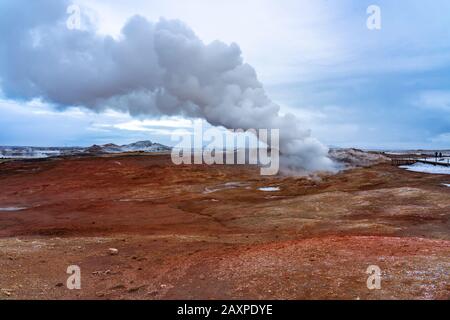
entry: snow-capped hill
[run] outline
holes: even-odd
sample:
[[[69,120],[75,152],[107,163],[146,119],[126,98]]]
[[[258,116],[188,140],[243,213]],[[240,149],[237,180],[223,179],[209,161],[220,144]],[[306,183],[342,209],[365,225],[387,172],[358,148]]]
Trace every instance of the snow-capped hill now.
[[[133,143],[126,145],[131,148],[142,148],[151,147],[155,144],[154,143],[148,140],[144,141],[140,141]]]
[[[164,145],[158,143],[154,143],[150,141],[142,141],[138,142],[125,145],[119,146],[114,144],[94,145],[90,147],[85,150],[86,153],[113,153],[136,152],[162,152],[169,151],[172,149]]]
[[[158,143],[154,143],[150,141],[140,141],[138,142],[127,145],[122,146],[122,149],[126,152],[134,152],[138,151],[147,152],[156,152],[169,151],[172,149],[168,147]]]
[[[103,151],[103,152],[110,153],[118,153],[123,152],[122,147],[112,143],[109,144],[108,144],[101,146]]]

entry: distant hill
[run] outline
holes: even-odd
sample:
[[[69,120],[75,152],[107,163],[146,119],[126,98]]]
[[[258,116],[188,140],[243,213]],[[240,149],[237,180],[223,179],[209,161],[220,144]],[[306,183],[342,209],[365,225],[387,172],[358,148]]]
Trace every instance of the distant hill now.
[[[115,144],[95,145],[86,148],[80,147],[34,147],[12,146],[0,146],[0,159],[32,159],[45,158],[59,156],[81,155],[86,154],[104,154],[115,153],[138,152],[146,152],[150,153],[155,152],[166,152],[171,150],[171,148],[167,146],[149,141],[141,141],[120,146]]]
[[[141,141],[133,143],[126,145],[121,145],[121,146],[114,144],[94,145],[84,150],[85,153],[113,153],[136,152],[162,152],[169,151],[172,149],[169,147],[158,143],[154,143],[150,141]]]
[[[365,167],[380,163],[387,162],[391,160],[382,154],[370,152],[366,152],[362,150],[353,148],[331,148],[329,151],[329,155],[331,159],[332,159],[345,168]]]

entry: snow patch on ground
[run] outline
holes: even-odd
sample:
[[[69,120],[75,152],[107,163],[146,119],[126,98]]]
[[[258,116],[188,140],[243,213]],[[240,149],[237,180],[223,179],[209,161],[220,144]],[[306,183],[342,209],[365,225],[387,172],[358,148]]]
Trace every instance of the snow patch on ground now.
[[[260,188],[257,189],[264,192],[273,192],[280,191],[280,188],[278,187],[262,187]]]
[[[405,169],[409,171],[426,173],[433,174],[450,174],[450,167],[441,166],[439,165],[435,165],[420,163],[416,163],[412,165],[408,165],[400,166],[400,168]]]
[[[203,192],[205,194],[213,193],[219,191],[233,189],[237,188],[246,187],[250,184],[247,183],[239,182],[229,182],[227,183],[215,186],[215,188],[210,188],[206,187]]]
[[[447,164],[450,164],[450,157],[437,158],[433,157],[420,157],[421,160],[423,160],[431,162],[435,162]]]
[[[10,212],[19,211],[27,209],[28,208],[22,207],[0,207],[0,212],[4,211],[5,212]]]

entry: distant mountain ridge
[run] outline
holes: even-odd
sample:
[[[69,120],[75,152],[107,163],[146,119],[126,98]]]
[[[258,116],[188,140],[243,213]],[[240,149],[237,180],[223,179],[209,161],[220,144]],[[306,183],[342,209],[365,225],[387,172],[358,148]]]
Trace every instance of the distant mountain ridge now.
[[[163,145],[159,143],[154,143],[150,141],[140,141],[133,143],[129,144],[120,146],[112,143],[103,145],[94,145],[86,149],[85,152],[92,153],[113,153],[134,152],[159,152],[170,151],[171,149],[170,147]]]
[[[139,141],[134,143],[123,145],[118,145],[111,143],[103,145],[93,145],[87,148],[79,147],[34,147],[12,146],[0,146],[0,159],[34,159],[61,156],[80,155],[93,154],[91,155],[100,154],[136,152],[145,152],[149,153],[156,152],[166,152],[171,150],[172,148],[159,143],[155,143],[150,141]]]

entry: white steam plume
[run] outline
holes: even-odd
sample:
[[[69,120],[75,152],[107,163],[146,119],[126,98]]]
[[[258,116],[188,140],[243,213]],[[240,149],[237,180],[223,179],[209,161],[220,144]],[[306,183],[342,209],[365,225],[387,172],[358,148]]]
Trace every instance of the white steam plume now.
[[[140,16],[134,16],[124,25],[120,39],[98,35],[87,20],[83,20],[84,30],[70,30],[66,28],[68,2],[47,0],[37,1],[14,0],[0,3],[0,75],[2,92],[9,98],[26,100],[38,97],[62,107],[78,105],[99,111],[110,108],[128,112],[132,115],[180,115],[203,118],[213,125],[219,125],[228,128],[280,128],[281,166],[286,170],[331,170],[334,164],[328,157],[328,149],[310,135],[309,130],[299,128],[299,121],[292,115],[280,116],[279,107],[268,98],[253,68],[242,60],[240,48],[236,44],[226,45],[218,40],[206,45],[183,22],[163,19],[154,24]]]

